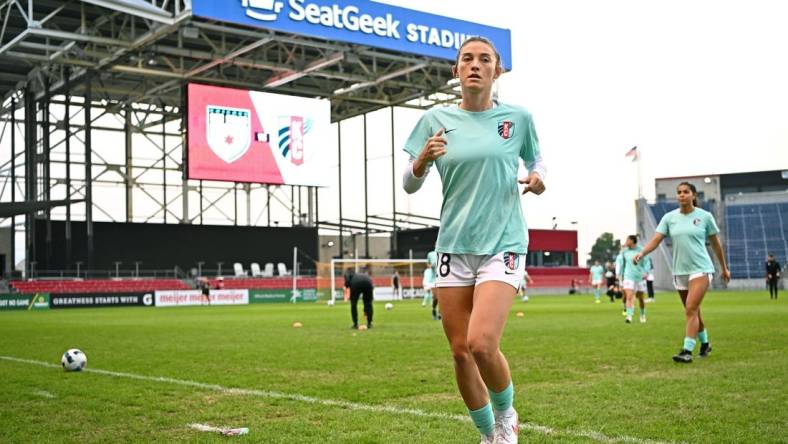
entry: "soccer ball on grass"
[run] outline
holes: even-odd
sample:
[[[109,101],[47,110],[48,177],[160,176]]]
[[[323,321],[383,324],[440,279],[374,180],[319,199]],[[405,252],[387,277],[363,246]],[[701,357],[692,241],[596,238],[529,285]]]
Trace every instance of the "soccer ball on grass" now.
[[[61,359],[62,368],[66,371],[79,371],[83,370],[86,366],[87,362],[87,357],[81,350],[77,349],[68,349],[63,355]]]

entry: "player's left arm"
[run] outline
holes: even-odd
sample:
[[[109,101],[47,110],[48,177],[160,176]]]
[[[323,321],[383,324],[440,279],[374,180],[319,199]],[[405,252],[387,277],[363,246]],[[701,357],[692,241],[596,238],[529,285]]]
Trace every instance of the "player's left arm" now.
[[[523,179],[518,179],[518,183],[526,185],[523,190],[523,194],[530,192],[540,196],[545,190],[545,186],[544,181],[546,177],[547,167],[542,157],[538,139],[531,115],[526,113],[524,121],[525,131],[523,143],[520,152],[520,156],[529,172],[528,176]]]
[[[713,234],[708,237],[710,241],[711,246],[714,251],[721,266],[722,270],[722,276],[723,280],[727,283],[730,279],[730,272],[728,269],[722,245],[717,234]]]

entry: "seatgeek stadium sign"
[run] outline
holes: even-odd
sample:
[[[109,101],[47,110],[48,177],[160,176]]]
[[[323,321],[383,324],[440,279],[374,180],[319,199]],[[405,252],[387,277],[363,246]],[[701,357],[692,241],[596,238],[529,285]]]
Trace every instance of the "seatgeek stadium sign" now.
[[[285,1],[269,0],[192,0],[193,16],[320,38],[330,41],[341,41],[419,55],[454,60],[458,48],[467,37],[479,35],[488,38],[495,44],[501,55],[504,68],[511,71],[511,35],[509,29],[503,29],[370,1],[316,0],[289,0]]]

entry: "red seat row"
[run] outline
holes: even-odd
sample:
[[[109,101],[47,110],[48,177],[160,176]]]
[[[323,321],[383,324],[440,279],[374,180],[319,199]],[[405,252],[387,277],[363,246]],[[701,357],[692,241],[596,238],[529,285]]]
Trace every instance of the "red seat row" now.
[[[110,280],[45,280],[11,281],[10,285],[21,293],[111,293],[140,292],[162,290],[191,289],[188,285],[177,279],[112,279]]]

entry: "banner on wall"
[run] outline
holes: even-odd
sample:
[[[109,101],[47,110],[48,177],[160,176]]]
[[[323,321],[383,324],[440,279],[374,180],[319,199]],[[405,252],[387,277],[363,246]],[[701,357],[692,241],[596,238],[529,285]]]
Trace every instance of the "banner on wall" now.
[[[291,302],[292,294],[292,289],[253,289],[249,291],[249,303],[255,303],[286,302]],[[298,297],[297,302],[313,302],[317,300],[317,289],[298,289]]]
[[[330,139],[330,102],[325,100],[195,84],[188,84],[188,135],[187,164],[188,178],[225,181],[314,186],[327,186],[326,167],[328,148],[324,142]]]
[[[153,306],[154,302],[154,297],[152,292],[137,292],[135,293],[115,293],[103,294],[87,293],[83,294],[75,293],[54,293],[50,295],[50,307],[54,309],[67,308],[85,308],[108,307],[139,306]]]
[[[33,294],[0,294],[0,311],[9,310],[44,310],[50,308],[49,294],[43,293],[37,293]]]
[[[193,306],[204,305],[245,305],[249,304],[249,290],[243,289],[226,289],[224,290],[210,290],[209,301],[205,299],[200,290],[187,290],[155,291],[155,307]]]

